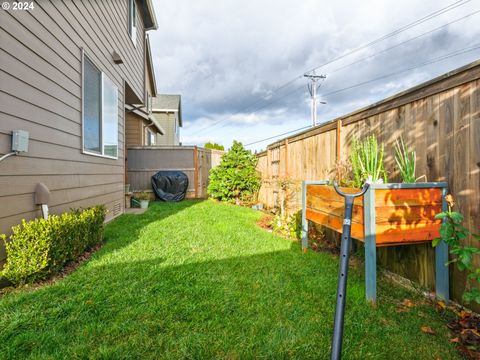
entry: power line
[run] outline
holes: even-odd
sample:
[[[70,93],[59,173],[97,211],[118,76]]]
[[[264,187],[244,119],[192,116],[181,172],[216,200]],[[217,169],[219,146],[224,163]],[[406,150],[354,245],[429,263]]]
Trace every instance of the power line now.
[[[303,130],[310,128],[310,126],[306,126],[301,128],[296,129],[280,134],[278,134],[274,136],[257,141],[249,143],[244,145],[245,147],[248,146],[262,142],[269,140],[286,135]]]
[[[323,96],[327,96],[335,94],[368,84],[385,78],[397,75],[404,72],[413,70],[421,67],[453,57],[476,50],[480,48],[480,43],[476,44],[472,47],[463,48],[437,58],[432,59],[423,63],[389,74],[384,75],[376,78],[349,86],[344,88],[338,89],[323,95]],[[258,140],[254,142],[244,145],[248,146],[259,143],[298,131],[300,131],[310,127],[311,126],[307,126],[292,130],[286,133],[280,134],[266,138]]]
[[[479,49],[480,49],[480,44],[476,44],[470,48],[463,48],[443,56],[436,58],[430,60],[412,67],[388,74],[369,80],[359,83],[343,88],[332,91],[328,93],[323,94],[324,97],[339,93],[348,90],[358,87],[390,77],[409,71],[437,62],[466,53]]]
[[[316,70],[329,64],[344,58],[359,51],[376,44],[380,42],[412,28],[434,18],[465,4],[472,0],[460,0],[444,8],[438,10],[398,29],[393,31],[370,42],[366,44],[360,46],[346,53],[328,61],[322,64],[307,71],[307,73]]]
[[[377,52],[373,54],[338,68],[329,73],[330,75],[344,69],[378,55],[417,39],[434,32],[446,27],[454,23],[458,22],[476,14],[480,13],[480,9],[476,11],[471,13],[431,30],[406,40],[400,43],[390,47]],[[299,90],[303,89],[305,85],[301,85],[293,90],[270,102],[265,104],[250,111],[252,113],[258,111],[275,104],[281,100],[289,96],[299,92]],[[224,127],[224,125],[216,130],[218,130]]]
[[[307,71],[307,73],[315,70],[353,54],[357,52],[403,32],[454,9],[464,5],[472,1],[473,0],[459,0],[445,7],[435,11],[417,20],[378,38],[368,43],[354,49],[346,53],[328,61],[318,66]],[[217,121],[198,130],[197,133],[198,134],[221,123],[231,119],[235,116],[241,114],[246,110],[260,103],[262,103],[269,100],[260,99],[229,116],[228,117]],[[273,90],[270,95],[275,93],[288,86],[303,77],[303,74],[302,74],[282,84]]]
[[[328,73],[330,75],[344,69],[356,64],[364,61],[371,58],[375,57],[380,54],[385,53],[393,49],[415,40],[447,27],[452,24],[456,23],[467,18],[480,13],[480,10],[478,10],[452,21],[438,27],[406,40],[390,47],[384,49],[368,56],[357,60],[353,62],[340,67]]]

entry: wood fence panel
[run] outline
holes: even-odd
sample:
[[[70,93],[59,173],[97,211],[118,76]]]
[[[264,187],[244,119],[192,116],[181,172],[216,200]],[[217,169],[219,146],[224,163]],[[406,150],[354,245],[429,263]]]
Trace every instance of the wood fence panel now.
[[[259,170],[262,174],[262,186],[259,199],[267,208],[276,206],[273,196],[274,191],[278,197],[279,190],[272,178],[271,150],[282,144],[282,155],[278,164],[281,174],[293,183],[300,184],[302,180],[317,180],[330,178],[338,157],[338,145],[342,159],[347,159],[354,137],[363,138],[373,133],[385,147],[385,165],[391,183],[401,181],[395,160],[394,144],[396,139],[403,138],[407,146],[416,151],[417,157],[416,177],[425,176],[427,181],[446,181],[457,202],[456,209],[464,214],[467,226],[472,232],[480,233],[480,61],[478,61],[368,107],[269,145],[266,152],[259,154]],[[428,287],[434,288],[434,252],[429,244],[422,244],[378,249],[379,263],[386,268]],[[460,301],[465,287],[466,276],[451,266],[451,291],[453,299]],[[287,208],[292,213],[300,209],[299,195],[294,197]],[[477,246],[477,242],[467,239],[466,243]],[[480,256],[473,260],[480,266]],[[288,150],[284,147],[288,141]],[[288,165],[288,174],[284,171]]]
[[[167,170],[182,171],[187,175],[189,182],[187,193],[187,198],[205,198],[208,196],[207,192],[209,173],[211,168],[217,166],[220,162],[223,151],[213,150],[190,146],[181,146],[171,147],[151,146],[149,147],[129,147],[128,150],[127,176],[130,187],[133,191],[140,191],[151,190],[151,176],[157,172],[163,170]]]

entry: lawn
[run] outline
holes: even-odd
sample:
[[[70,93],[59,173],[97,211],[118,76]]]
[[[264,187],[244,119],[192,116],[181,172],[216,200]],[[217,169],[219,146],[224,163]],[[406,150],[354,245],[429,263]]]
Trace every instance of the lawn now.
[[[87,358],[110,359],[190,359],[221,358],[230,359],[269,358],[328,359],[331,340],[338,264],[337,258],[325,253],[302,253],[299,244],[276,236],[256,226],[256,222],[261,214],[250,209],[204,201],[186,201],[172,204],[154,203],[144,215],[125,215],[106,226],[106,245],[74,272],[62,280],[38,289],[23,289],[8,293],[0,299],[0,359],[66,359]],[[457,359],[456,350],[449,342],[448,329],[434,309],[422,303],[417,296],[380,279],[377,309],[366,305],[361,270],[351,270],[349,279],[344,342],[344,359]],[[418,305],[401,312],[395,311],[405,297]],[[421,332],[421,326],[430,326],[437,334],[432,335]]]

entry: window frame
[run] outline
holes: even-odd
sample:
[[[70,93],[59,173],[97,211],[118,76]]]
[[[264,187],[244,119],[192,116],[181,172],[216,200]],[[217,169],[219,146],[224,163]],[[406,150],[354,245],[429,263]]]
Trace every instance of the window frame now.
[[[146,127],[146,137],[145,146],[155,146],[156,144],[156,133],[153,131],[148,127]],[[153,136],[154,141],[152,144],[151,142]]]
[[[128,30],[129,36],[135,48],[136,48],[137,42],[136,40],[137,36],[137,28],[136,17],[138,9],[137,8],[136,0],[128,0],[128,11],[127,20]]]
[[[118,96],[119,88],[95,63],[86,53],[82,47],[82,60],[81,93],[81,126],[82,146],[81,150],[82,154],[104,158],[115,160],[119,160],[119,138],[118,134],[119,128],[118,120],[119,116],[118,107]],[[84,94],[85,88],[85,59],[86,57],[91,64],[100,74],[100,94],[99,98],[100,104],[100,143],[101,153],[90,151],[85,148],[85,123],[84,119],[85,115],[85,98]],[[104,142],[104,95],[103,91],[104,87],[104,77],[108,79],[116,89],[117,95],[117,109],[116,107],[117,115],[117,154],[115,157],[110,155],[105,155]]]

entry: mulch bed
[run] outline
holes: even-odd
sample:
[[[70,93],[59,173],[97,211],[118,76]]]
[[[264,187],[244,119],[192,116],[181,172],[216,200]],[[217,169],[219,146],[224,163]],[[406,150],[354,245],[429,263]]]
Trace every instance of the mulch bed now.
[[[273,217],[274,219],[273,215],[266,213],[264,213],[261,218],[257,221],[257,226],[270,232],[273,231],[273,225],[272,227]]]
[[[457,348],[461,355],[462,355],[467,359],[471,359],[480,360],[480,315],[467,311],[456,305],[446,305],[442,302],[437,302],[437,308],[439,311],[443,311],[447,310],[455,315],[455,318],[448,322],[447,326],[451,331],[453,336],[450,341],[457,344]]]

